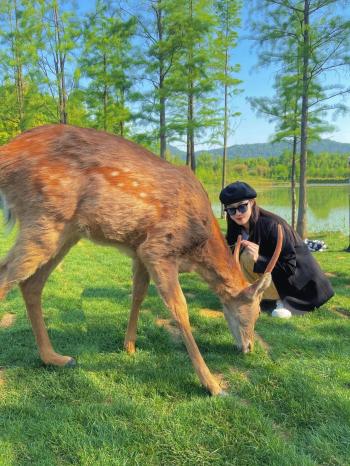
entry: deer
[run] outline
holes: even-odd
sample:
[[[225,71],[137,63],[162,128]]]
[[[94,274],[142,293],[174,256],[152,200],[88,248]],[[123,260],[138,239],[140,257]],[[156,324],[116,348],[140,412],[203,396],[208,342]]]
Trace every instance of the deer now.
[[[77,363],[73,357],[56,352],[49,338],[42,311],[42,291],[49,276],[73,246],[84,237],[96,243],[118,248],[132,258],[133,277],[131,309],[123,347],[130,354],[135,353],[138,316],[151,279],[180,331],[191,361],[202,385],[212,395],[225,395],[224,391],[207,366],[194,339],[190,324],[186,300],[179,282],[179,272],[196,271],[217,295],[223,306],[224,317],[239,349],[244,353],[252,351],[254,344],[254,326],[259,315],[261,295],[271,282],[271,274],[281,250],[283,237],[280,226],[275,252],[264,274],[253,285],[246,281],[239,265],[240,237],[232,255],[214,215],[208,196],[201,184],[189,168],[176,166],[160,158],[134,142],[106,132],[68,125],[57,124],[41,126],[24,132],[0,148],[0,188],[5,219],[10,227],[18,222],[18,232],[14,246],[0,262],[0,299],[4,299],[9,290],[17,284],[20,288],[35,338],[41,360],[47,365],[70,367]]]

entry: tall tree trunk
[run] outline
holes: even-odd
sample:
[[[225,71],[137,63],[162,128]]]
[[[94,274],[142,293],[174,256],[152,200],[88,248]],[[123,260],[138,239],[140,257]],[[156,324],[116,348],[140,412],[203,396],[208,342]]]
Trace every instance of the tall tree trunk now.
[[[292,196],[291,203],[291,220],[292,228],[296,230],[296,168],[296,162],[297,146],[298,138],[297,133],[299,128],[298,121],[298,92],[296,91],[294,103],[293,126],[293,133],[294,131],[293,140],[292,156],[291,173],[291,198]],[[298,74],[297,89],[299,89],[299,78],[300,74],[299,67],[299,60],[298,62]]]
[[[300,160],[300,180],[299,203],[297,226],[297,231],[302,238],[305,238],[307,231],[307,219],[306,215],[307,211],[307,151],[308,129],[308,92],[309,78],[308,74],[309,68],[309,56],[310,52],[309,47],[309,0],[304,0],[304,22],[303,45],[303,56],[302,79],[302,99],[301,122]]]
[[[166,159],[166,150],[167,146],[166,139],[166,133],[165,126],[166,122],[165,117],[165,98],[161,96],[160,101],[160,156],[162,159]]]
[[[189,90],[188,101],[188,118],[187,141],[187,155],[186,159],[187,163],[191,168],[194,173],[196,170],[196,165],[194,149],[194,129],[193,125],[194,109],[193,83],[191,81]]]
[[[120,92],[120,96],[121,108],[123,108],[124,110],[125,100],[125,91],[123,87]],[[124,137],[125,126],[125,122],[126,121],[122,120],[119,122],[119,126],[120,136]]]
[[[59,115],[60,123],[66,124],[68,123],[67,104],[67,96],[65,80],[65,57],[62,51],[61,37],[59,19],[59,15],[56,3],[53,8],[54,15],[55,33],[56,44],[57,50],[56,59],[57,63],[56,70],[56,76],[58,85],[59,103]]]
[[[17,98],[18,108],[19,128],[22,133],[25,129],[24,116],[24,89],[23,78],[22,67],[21,62],[20,64],[18,60],[16,67],[16,88]]]
[[[293,137],[292,164],[291,169],[291,195],[292,199],[291,200],[292,204],[291,209],[291,224],[293,229],[297,228],[296,227],[296,161],[297,141],[297,137],[295,134]]]
[[[60,59],[61,77],[62,100],[61,122],[64,124],[68,123],[67,102],[67,95],[65,79],[64,60],[64,59],[61,53],[60,55]]]
[[[104,130],[107,131],[107,116],[108,98],[108,87],[105,81],[103,88],[103,120]],[[106,79],[107,71],[107,63],[106,54],[103,54],[103,65],[104,75]]]
[[[194,148],[194,97],[193,67],[192,61],[193,59],[192,48],[193,44],[192,44],[189,51],[188,81],[188,116],[187,121],[187,151],[186,162],[191,168],[194,173],[196,170],[196,166]],[[190,0],[189,5],[189,13],[191,21],[193,20],[193,5],[192,0]]]
[[[222,189],[226,186],[226,172],[227,150],[227,144],[228,122],[228,86],[225,78],[224,92],[224,124],[223,147],[222,171],[222,181],[221,185]],[[228,71],[228,61],[229,59],[228,48],[226,44],[225,55],[224,71],[224,75],[227,79]],[[224,218],[225,214],[223,205],[221,205],[221,218]],[[228,34],[228,24],[226,24],[226,39]]]
[[[166,100],[163,94],[164,88],[163,63],[160,64],[159,89],[159,126],[160,148],[160,156],[162,159],[166,159],[166,145],[167,147],[166,138],[166,116],[165,112]]]
[[[16,97],[18,108],[18,122],[20,131],[22,132],[25,130],[24,117],[24,93],[23,70],[20,49],[18,42],[19,24],[18,26],[19,13],[17,7],[17,2],[18,1],[14,0],[14,7],[15,25],[11,27],[12,31],[14,27],[14,30],[12,36],[12,52],[15,64],[14,67],[15,79]]]
[[[160,53],[159,58],[159,127],[160,149],[160,157],[165,160],[166,157],[166,100],[164,94],[164,62],[163,53]],[[157,9],[156,11],[157,17],[158,41],[161,43],[163,39],[163,19],[162,0],[158,0]]]

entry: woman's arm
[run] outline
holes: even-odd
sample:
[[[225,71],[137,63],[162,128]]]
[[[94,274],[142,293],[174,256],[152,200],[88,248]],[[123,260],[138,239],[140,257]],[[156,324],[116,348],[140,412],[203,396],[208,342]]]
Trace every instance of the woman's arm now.
[[[285,275],[290,276],[295,273],[296,265],[296,252],[294,247],[294,243],[292,235],[289,229],[282,225],[283,229],[283,243],[281,253],[275,267],[274,271],[283,271]],[[254,272],[263,274],[271,258],[270,256],[266,256],[259,254],[254,266]],[[276,245],[277,241],[278,234],[277,223],[273,223],[264,241],[268,241],[272,246]]]

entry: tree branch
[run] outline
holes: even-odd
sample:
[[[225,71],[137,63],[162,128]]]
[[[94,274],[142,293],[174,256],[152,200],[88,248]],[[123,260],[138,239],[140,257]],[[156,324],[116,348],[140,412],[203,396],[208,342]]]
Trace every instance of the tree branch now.
[[[308,108],[310,108],[315,105],[319,103],[320,102],[331,99],[340,95],[349,94],[350,92],[350,88],[349,88],[345,90],[344,90],[323,98],[322,99],[318,99],[310,104],[309,103]]]

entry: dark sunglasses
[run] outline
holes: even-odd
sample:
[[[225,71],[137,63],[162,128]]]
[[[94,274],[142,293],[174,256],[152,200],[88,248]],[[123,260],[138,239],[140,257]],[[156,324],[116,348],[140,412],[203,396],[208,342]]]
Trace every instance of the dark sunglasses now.
[[[249,202],[246,203],[238,205],[240,206],[234,207],[226,207],[226,209],[225,209],[230,216],[234,216],[235,215],[237,211],[243,214],[244,213],[248,210],[248,208]]]

